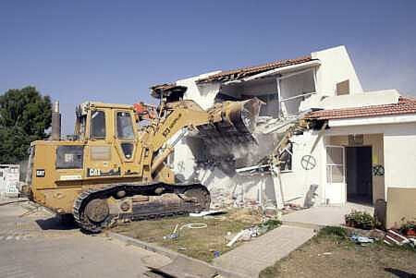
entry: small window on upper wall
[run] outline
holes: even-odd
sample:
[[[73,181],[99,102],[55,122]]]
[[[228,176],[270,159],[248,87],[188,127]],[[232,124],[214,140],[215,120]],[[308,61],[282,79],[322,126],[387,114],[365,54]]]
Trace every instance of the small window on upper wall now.
[[[93,111],[91,115],[91,130],[90,128],[91,136],[89,136],[93,139],[105,139],[106,135],[105,116],[105,115],[104,111]]]
[[[345,81],[340,82],[336,84],[336,91],[337,95],[346,95],[350,94],[350,87],[349,80],[345,80]]]

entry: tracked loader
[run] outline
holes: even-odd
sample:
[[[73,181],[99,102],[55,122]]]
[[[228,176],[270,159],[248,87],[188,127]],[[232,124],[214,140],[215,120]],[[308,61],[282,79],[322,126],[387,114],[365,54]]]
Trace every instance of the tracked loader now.
[[[128,105],[88,102],[79,105],[76,110],[75,134],[69,139],[61,140],[59,136],[53,140],[35,141],[31,144],[26,186],[24,190],[33,201],[63,216],[72,215],[77,224],[85,231],[96,233],[120,221],[129,221],[197,212],[210,208],[210,193],[202,184],[178,184],[173,171],[166,161],[173,152],[175,144],[190,131],[199,132],[208,140],[232,140],[240,142],[254,140],[252,134],[261,103],[258,99],[220,103],[208,110],[203,109],[193,101],[182,99],[187,87],[172,85],[153,87],[153,95],[160,99],[159,105],[155,107],[142,104]]]

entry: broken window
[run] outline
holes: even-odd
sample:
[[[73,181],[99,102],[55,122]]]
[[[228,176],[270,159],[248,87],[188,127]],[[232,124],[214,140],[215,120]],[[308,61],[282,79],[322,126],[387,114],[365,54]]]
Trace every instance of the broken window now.
[[[280,170],[281,172],[290,171],[292,170],[292,165],[293,147],[293,143],[291,142],[289,142],[285,148],[281,151],[279,158],[280,162],[281,162],[280,166]]]

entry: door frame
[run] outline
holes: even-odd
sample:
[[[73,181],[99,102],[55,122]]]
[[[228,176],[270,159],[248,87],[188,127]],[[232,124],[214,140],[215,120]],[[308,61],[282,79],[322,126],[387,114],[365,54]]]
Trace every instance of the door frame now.
[[[373,162],[372,164],[373,145],[360,145],[358,146],[345,146],[345,151],[344,149],[345,155],[345,163],[349,163],[348,162],[347,157],[347,148],[369,148],[370,150],[370,167],[372,170]],[[374,190],[373,175],[371,171],[370,176],[370,185],[371,189],[370,191],[371,199],[370,197],[371,204],[373,204]],[[346,202],[348,202],[348,183],[347,176],[348,172],[347,168],[347,164],[345,166],[346,173],[345,171],[346,194]]]
[[[339,196],[340,203],[336,202],[331,202],[330,200],[329,204],[345,204],[347,200],[347,193],[346,172],[346,159],[345,146],[335,145],[326,145],[325,148],[325,203],[327,198],[327,194],[329,187],[339,187],[341,191],[340,194],[340,198]],[[328,182],[328,166],[335,166],[337,165],[342,165],[343,172],[342,170],[343,181],[341,182],[333,183],[333,182]],[[343,157],[342,162],[344,164],[329,164],[328,161],[328,148],[338,148],[342,149],[342,153]],[[332,170],[331,172],[331,181],[332,181]]]

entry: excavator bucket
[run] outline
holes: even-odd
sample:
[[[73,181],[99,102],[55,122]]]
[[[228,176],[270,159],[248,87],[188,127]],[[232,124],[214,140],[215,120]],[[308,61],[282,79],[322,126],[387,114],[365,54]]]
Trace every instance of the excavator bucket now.
[[[221,145],[230,147],[233,144],[243,144],[256,142],[253,132],[254,132],[262,103],[259,99],[253,97],[253,99],[237,102],[226,102],[218,104],[208,111],[213,118],[221,117],[221,120],[210,124],[204,125],[198,127],[199,134],[197,135],[209,146],[216,146]]]

